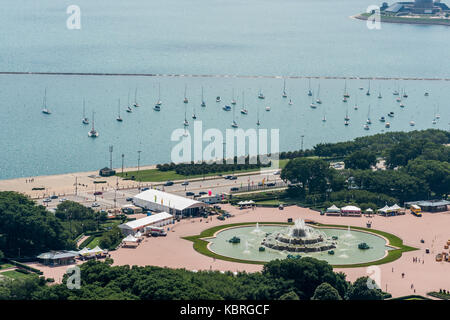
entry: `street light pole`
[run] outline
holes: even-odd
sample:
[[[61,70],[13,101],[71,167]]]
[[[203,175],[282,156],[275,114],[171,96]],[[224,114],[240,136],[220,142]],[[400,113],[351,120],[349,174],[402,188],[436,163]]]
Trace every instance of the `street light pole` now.
[[[140,176],[140,155],[142,151],[140,150],[136,151],[138,152],[138,170],[137,174],[138,178],[138,186],[140,192],[140,178],[139,180]]]
[[[122,159],[122,176],[123,178],[124,168],[124,156],[126,155],[123,154],[121,155]]]

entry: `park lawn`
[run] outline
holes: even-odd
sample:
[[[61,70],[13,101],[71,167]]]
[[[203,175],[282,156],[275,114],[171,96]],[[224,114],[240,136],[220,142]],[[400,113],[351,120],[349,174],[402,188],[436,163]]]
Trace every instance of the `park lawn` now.
[[[219,172],[195,175],[185,175],[177,174],[174,170],[168,171],[160,171],[156,169],[143,170],[139,172],[139,178],[136,171],[127,172],[128,176],[123,175],[120,173],[116,174],[120,177],[127,177],[136,176],[136,181],[147,182],[164,182],[170,180],[184,180],[204,177],[218,176],[219,174],[223,175],[230,174],[252,172],[258,172],[260,169],[251,168],[253,169],[248,169],[232,171]]]
[[[0,264],[0,270],[11,268],[15,267],[14,265],[6,263],[2,264]]]
[[[23,279],[31,276],[29,275],[31,274],[26,274],[19,272],[18,272],[14,270],[10,270],[12,271],[7,271],[0,273],[2,275],[10,278],[15,280],[16,279]]]
[[[99,243],[101,236],[97,236],[99,237],[96,237],[90,242],[89,243],[86,247],[90,249],[92,249],[99,245]]]

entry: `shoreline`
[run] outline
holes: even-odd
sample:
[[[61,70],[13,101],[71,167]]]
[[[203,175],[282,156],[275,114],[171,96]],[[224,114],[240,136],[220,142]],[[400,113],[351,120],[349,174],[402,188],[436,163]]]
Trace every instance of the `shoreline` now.
[[[450,26],[450,19],[447,20],[449,21],[443,21],[443,19],[417,18],[413,18],[393,17],[389,17],[387,18],[386,16],[380,15],[380,22],[383,23],[390,23],[405,24],[428,25],[435,25]],[[359,20],[367,21],[369,17],[367,17],[362,14],[357,14],[350,17],[351,18]]]

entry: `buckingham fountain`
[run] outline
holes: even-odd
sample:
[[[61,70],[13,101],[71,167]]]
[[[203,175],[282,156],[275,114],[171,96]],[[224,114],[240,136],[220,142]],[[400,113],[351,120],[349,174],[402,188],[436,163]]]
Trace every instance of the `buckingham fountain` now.
[[[327,251],[336,248],[336,242],[327,238],[327,237],[324,233],[317,229],[307,226],[303,219],[297,219],[292,227],[287,228],[281,231],[266,235],[261,244],[263,246],[274,250],[292,252],[314,252]]]

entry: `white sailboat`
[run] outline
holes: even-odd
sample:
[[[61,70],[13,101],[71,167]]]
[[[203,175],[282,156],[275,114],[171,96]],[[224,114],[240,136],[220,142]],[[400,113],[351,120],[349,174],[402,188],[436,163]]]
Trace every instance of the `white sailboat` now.
[[[140,107],[139,103],[137,101],[137,87],[135,90],[135,101],[133,105],[135,107]]]
[[[183,125],[186,127],[189,126],[189,123],[186,116],[186,106],[185,109],[185,114],[184,121]]]
[[[286,87],[286,80],[284,79],[283,91],[282,96],[283,98],[287,98]]]
[[[348,105],[346,109],[346,114],[344,119],[345,121],[349,121],[350,119],[348,113]]]
[[[46,89],[45,89],[43,101],[43,105],[42,112],[43,113],[48,115],[52,113],[51,112],[48,108],[47,106],[46,93]]]
[[[308,96],[312,96],[313,94],[311,88],[311,80],[309,77],[309,80],[308,84],[309,82]]]
[[[293,105],[292,99],[290,99],[288,104],[291,105]]]
[[[233,120],[231,125],[233,128],[237,128],[238,126],[237,122],[235,120],[235,105],[233,105]]]
[[[232,90],[232,94],[231,105],[236,105],[235,95],[234,92],[234,87]]]
[[[368,89],[366,93],[367,96],[370,96],[370,81],[369,79],[368,85]]]
[[[243,90],[242,95],[242,105],[241,112],[242,114],[246,115],[248,114],[248,110],[245,107],[245,94]]]
[[[85,99],[83,99],[83,112],[82,123],[85,124],[89,124],[89,120],[85,115]]]
[[[314,99],[312,95],[311,97],[311,102],[310,106],[312,109],[316,109],[317,107],[318,106],[314,103]]]
[[[187,85],[185,85],[185,87],[184,98],[183,103],[187,104],[188,103],[187,92]]]
[[[378,99],[381,99],[382,98],[381,89],[379,85],[379,90]]]
[[[193,113],[192,117],[194,120],[197,119],[196,113],[195,110],[195,104],[193,107]]]
[[[203,85],[201,88],[202,96],[201,108],[202,107],[206,107],[206,104],[204,98]]]
[[[257,120],[256,125],[259,126],[260,126],[259,113],[259,109],[257,105]]]
[[[126,108],[126,112],[131,113],[132,113],[132,108],[131,110],[129,99],[130,101],[129,97],[130,99],[130,92],[128,92],[127,104]]]
[[[261,99],[265,99],[265,97],[260,88],[260,91],[258,95],[258,98]]]
[[[355,97],[355,101],[354,110],[358,110],[359,108],[358,103],[357,105],[357,100],[358,94],[356,94]]]
[[[368,114],[366,122],[367,124],[371,124],[372,122],[371,123],[370,113],[371,107],[369,104],[368,110]]]
[[[90,131],[88,132],[88,136],[94,138],[98,137],[99,135],[99,134],[95,129],[95,121],[94,119],[95,113],[93,110],[92,117],[92,127]]]
[[[318,85],[318,89],[317,93],[316,102],[318,104],[322,104],[322,102],[320,98],[320,82]]]
[[[118,122],[122,122],[124,120],[121,118],[120,111],[120,98],[118,101],[118,115],[116,119]]]
[[[155,105],[157,106],[161,106],[162,104],[161,96],[160,83],[158,83],[158,99]]]
[[[347,91],[347,86],[346,81],[345,79],[344,90],[343,96],[345,100],[350,97],[350,96]]]

